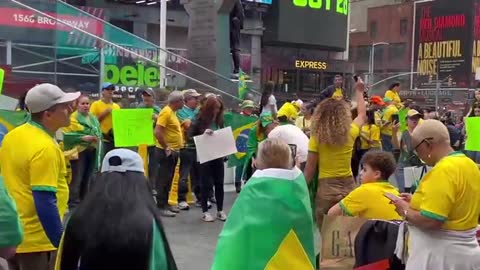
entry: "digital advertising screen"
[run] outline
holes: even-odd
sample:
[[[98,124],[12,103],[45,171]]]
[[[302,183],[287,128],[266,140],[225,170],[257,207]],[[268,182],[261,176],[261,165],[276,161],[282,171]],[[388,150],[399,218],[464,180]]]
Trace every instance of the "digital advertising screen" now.
[[[441,82],[441,88],[458,89],[465,89],[470,86],[472,70],[472,54],[474,42],[474,1],[470,0],[454,1],[439,0],[435,1],[415,2],[415,32],[413,46],[413,54],[412,89],[435,89],[437,82]]]
[[[265,35],[264,39],[265,43],[273,45],[278,44],[291,44],[295,45],[313,47],[321,49],[326,49],[334,51],[344,51],[346,48],[346,41],[348,24],[349,4],[349,0],[281,0],[272,2],[271,7],[265,16]]]
[[[243,0],[244,2],[253,3],[266,4],[270,5],[272,4],[272,0]],[[278,1],[280,0],[276,0]]]

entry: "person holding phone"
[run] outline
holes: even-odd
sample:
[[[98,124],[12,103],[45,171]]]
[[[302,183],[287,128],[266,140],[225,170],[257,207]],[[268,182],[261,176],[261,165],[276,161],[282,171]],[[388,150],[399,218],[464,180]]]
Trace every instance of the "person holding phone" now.
[[[383,150],[389,152],[393,152],[394,147],[392,142],[393,130],[393,125],[399,122],[398,119],[399,110],[391,98],[384,98],[384,102],[385,102],[387,106],[383,112],[382,121],[381,133]]]
[[[395,160],[392,154],[384,151],[370,151],[365,154],[363,158],[361,178],[362,185],[351,192],[343,199],[328,211],[328,215],[339,215],[346,214],[350,216],[356,216],[367,219],[402,220],[401,216],[396,211],[395,206],[391,203],[392,199],[400,198],[400,194],[397,188],[388,182],[388,178],[395,172]]]
[[[480,269],[480,249],[476,236],[480,213],[480,202],[479,198],[480,188],[480,171],[477,165],[463,153],[454,151],[450,144],[450,139],[447,127],[438,120],[425,120],[422,124],[416,127],[412,134],[412,142],[419,157],[428,165],[434,167],[424,176],[414,195],[406,194],[399,200],[394,201],[398,213],[407,221],[409,237],[408,245],[402,244],[405,235],[399,234],[397,247],[408,247],[408,259],[406,263],[406,270],[441,269]]]

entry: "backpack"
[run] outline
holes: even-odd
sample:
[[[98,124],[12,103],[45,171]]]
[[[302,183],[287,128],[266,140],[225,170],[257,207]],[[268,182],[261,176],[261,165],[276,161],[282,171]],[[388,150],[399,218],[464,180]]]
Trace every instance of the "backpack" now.
[[[400,222],[394,222],[378,220],[370,220],[365,223],[357,234],[354,245],[355,253],[355,268],[365,266],[386,260],[389,260],[390,267],[385,269],[395,270],[404,270],[405,266],[401,262],[394,253],[395,251],[399,226]]]

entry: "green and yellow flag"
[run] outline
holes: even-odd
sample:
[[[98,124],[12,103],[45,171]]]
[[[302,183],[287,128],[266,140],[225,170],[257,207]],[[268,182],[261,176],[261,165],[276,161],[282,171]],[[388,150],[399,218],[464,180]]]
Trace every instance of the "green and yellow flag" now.
[[[247,74],[241,70],[240,69],[238,85],[239,97],[241,100],[245,100],[246,97],[249,91],[249,89],[246,82],[247,80]]]
[[[212,270],[240,270],[251,269],[274,270],[315,270],[314,226],[309,198],[309,191],[303,173],[297,168],[292,170],[275,169],[257,170],[242,191],[232,208],[227,221],[220,235],[213,264]]]
[[[0,147],[6,133],[7,133],[16,127],[21,125],[27,122],[29,118],[29,114],[25,111],[16,111],[0,110]]]
[[[244,164],[244,160],[246,156],[247,152],[247,143],[249,138],[250,130],[256,125],[257,117],[243,115],[238,113],[233,112],[229,112],[224,115],[225,125],[231,127],[233,131],[237,149],[239,151],[235,154],[231,155],[228,162],[228,166],[231,167],[242,165]]]

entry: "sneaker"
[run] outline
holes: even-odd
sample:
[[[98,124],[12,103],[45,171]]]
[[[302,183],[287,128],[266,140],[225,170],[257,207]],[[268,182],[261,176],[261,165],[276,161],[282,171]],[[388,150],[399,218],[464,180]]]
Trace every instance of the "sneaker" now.
[[[201,205],[201,203],[198,199],[195,203],[195,206],[199,208],[203,207]]]
[[[183,201],[178,204],[178,208],[181,210],[185,210],[183,211],[189,210],[189,204],[187,202]]]
[[[209,198],[209,202],[210,202],[214,204],[216,204],[216,199],[214,197],[210,197],[212,198]]]
[[[225,222],[227,218],[226,213],[225,215],[224,211],[220,211],[218,212],[217,213],[217,219],[221,221]]]
[[[180,213],[180,208],[178,206],[174,205],[175,206],[170,206],[169,209],[170,211],[176,213]]]
[[[215,219],[209,212],[205,212],[203,215],[202,220],[206,222],[214,222],[215,220]]]
[[[173,212],[167,209],[164,209],[160,211],[160,215],[164,217],[176,217],[176,213]]]
[[[211,209],[212,207],[212,203],[209,201],[207,201],[207,205],[208,209]]]
[[[240,193],[241,191],[241,183],[236,183],[235,185],[236,193]]]

